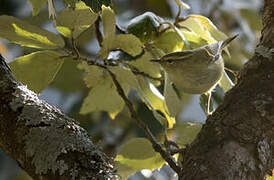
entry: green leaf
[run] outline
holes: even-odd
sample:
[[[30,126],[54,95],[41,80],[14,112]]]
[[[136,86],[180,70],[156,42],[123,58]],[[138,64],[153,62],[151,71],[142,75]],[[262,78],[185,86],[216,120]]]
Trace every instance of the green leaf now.
[[[174,134],[172,135],[179,138],[176,139],[176,144],[177,142],[179,146],[184,147],[186,145],[191,143],[195,139],[197,135],[200,131],[202,127],[202,125],[201,124],[191,123],[185,123],[180,125],[173,127],[175,128],[170,131]]]
[[[115,85],[112,80],[110,76],[106,71],[101,68],[94,66],[89,66],[85,63],[79,66],[80,69],[84,69],[87,73],[84,79],[88,87],[92,87],[92,88],[89,94],[85,99],[80,111],[80,113],[85,114],[95,111],[104,111],[108,112],[111,118],[114,119],[118,113],[122,110],[124,106],[124,102],[118,93]],[[127,95],[132,88],[137,88],[138,83],[131,71],[127,69],[120,67],[108,67],[115,75],[118,81],[122,87],[126,95]]]
[[[147,12],[143,14],[132,19],[129,23],[127,27],[127,31],[132,34],[139,38],[142,42],[147,42],[147,41],[152,39],[157,33],[158,35],[158,28],[160,25],[159,21],[163,21],[158,16],[151,12]]]
[[[146,103],[147,107],[151,110],[152,110],[156,119],[159,120],[162,125],[171,129],[176,122],[174,116],[171,116],[167,107],[164,97],[152,83],[147,79],[143,77],[137,77],[139,82],[140,88],[138,91],[139,94],[144,103]],[[164,117],[161,117],[163,116],[157,114],[157,110],[163,113]]]
[[[40,93],[50,84],[61,67],[64,61],[64,60],[60,58],[60,54],[54,51],[38,51],[25,56],[19,57],[9,64],[15,77],[24,84],[26,84],[30,90],[32,90],[36,93]]]
[[[115,35],[116,27],[115,13],[114,12],[110,7],[107,7],[103,5],[102,7],[102,11],[101,16],[103,26],[104,34],[104,38]]]
[[[86,87],[83,80],[83,71],[79,70],[76,66],[80,63],[79,62],[71,58],[64,58],[64,63],[53,81],[50,86],[54,88],[56,88],[62,91],[62,92],[71,93],[83,90]]]
[[[84,2],[80,1],[81,2],[77,3],[75,9],[69,8],[69,7],[64,9],[58,14],[57,19],[57,30],[66,37],[70,38],[71,37],[76,38],[84,31],[92,25],[96,20],[98,16],[98,15],[91,10],[88,6],[86,6]]]
[[[106,80],[106,81],[110,80],[108,74],[100,68],[96,66],[92,66],[88,65],[85,61],[77,66],[78,68],[85,71],[86,73],[85,78],[84,76],[84,80],[85,82],[87,87],[92,88],[90,87],[94,87]]]
[[[150,75],[150,76],[158,78],[161,77],[160,70],[160,66],[150,61],[150,60],[156,58],[152,56],[150,52],[145,52],[142,56],[134,61],[130,61],[129,64],[133,66],[139,70],[139,71],[144,72]],[[159,59],[161,57],[160,55]]]
[[[117,156],[115,159],[116,165],[118,169],[118,173],[122,175],[123,179],[139,170],[146,169],[154,170],[155,169],[162,167],[165,163],[165,162],[162,158],[159,153],[155,152],[151,144],[147,139],[143,138],[134,138],[122,145],[121,151]]]
[[[42,10],[44,6],[47,1],[48,0],[28,0],[32,5],[33,10],[32,11],[32,15],[34,16],[38,15],[41,10]]]
[[[165,100],[171,116],[175,117],[181,112],[182,108],[182,102],[175,91],[172,85],[172,83],[168,77],[168,75],[169,74],[165,73],[165,85],[164,94]]]
[[[120,49],[132,56],[136,56],[142,53],[143,48],[143,44],[141,42],[136,36],[129,34],[122,34],[115,36],[111,36],[104,38],[100,52],[100,56],[102,59],[106,59],[110,51],[113,50]]]
[[[59,36],[55,34],[45,30],[21,20],[11,16],[2,15],[1,17],[0,15],[0,37],[8,40],[14,43],[24,46],[36,48],[47,49],[56,49],[64,47],[64,43],[63,39]]]
[[[234,85],[234,84],[229,77],[225,71],[224,72],[224,73],[219,83],[219,85],[223,90],[225,94],[228,90],[230,90]]]

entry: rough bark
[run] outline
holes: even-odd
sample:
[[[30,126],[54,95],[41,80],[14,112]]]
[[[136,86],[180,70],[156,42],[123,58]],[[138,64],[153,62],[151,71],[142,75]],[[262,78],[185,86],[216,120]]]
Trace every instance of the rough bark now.
[[[16,81],[1,55],[0,57],[0,148],[8,155],[15,159],[22,168],[34,179],[52,180],[59,179],[65,180],[68,179],[86,180],[84,179],[105,179],[112,176],[112,169],[111,165],[107,163],[106,158],[93,144],[86,131],[82,128],[72,119],[65,115],[59,110],[43,101],[39,100],[36,94],[29,90],[20,83]]]
[[[183,174],[180,178],[184,180],[204,180],[208,179],[225,180],[255,180],[264,179],[264,176],[274,168],[274,73],[274,0],[265,0],[263,12],[263,28],[260,42],[257,46],[254,55],[245,66],[241,73],[238,83],[225,97],[224,102],[206,122],[201,131],[193,143],[186,149],[181,162],[183,169]]]

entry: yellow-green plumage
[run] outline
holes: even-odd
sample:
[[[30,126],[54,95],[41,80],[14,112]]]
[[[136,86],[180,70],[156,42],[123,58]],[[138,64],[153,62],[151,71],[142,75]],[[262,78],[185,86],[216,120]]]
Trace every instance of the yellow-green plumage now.
[[[221,55],[223,48],[233,40],[237,36],[235,36],[222,41],[201,47],[194,50],[189,50],[178,52],[171,53],[164,56],[158,60],[152,60],[153,62],[157,62],[161,64],[161,65],[167,73],[169,78],[175,85],[178,90],[186,93],[193,94],[203,94],[208,92],[212,90],[218,83],[221,79],[224,71],[224,62]]]

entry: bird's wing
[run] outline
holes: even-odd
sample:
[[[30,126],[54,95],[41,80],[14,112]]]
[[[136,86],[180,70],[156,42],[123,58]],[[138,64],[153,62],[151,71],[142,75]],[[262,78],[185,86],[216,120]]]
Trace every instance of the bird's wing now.
[[[191,50],[186,50],[184,51],[176,52],[167,54],[160,59],[163,60],[180,60],[180,61],[188,59],[195,54],[195,51]]]

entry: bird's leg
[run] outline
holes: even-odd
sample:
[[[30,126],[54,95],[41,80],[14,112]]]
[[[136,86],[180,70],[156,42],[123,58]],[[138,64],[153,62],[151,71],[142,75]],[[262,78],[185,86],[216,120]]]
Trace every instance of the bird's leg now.
[[[231,73],[232,73],[235,78],[235,79],[237,83],[238,77],[238,72],[226,67],[224,67],[225,70]]]
[[[208,118],[211,114],[212,116],[212,112],[210,112],[210,106],[211,94],[212,96],[211,92],[212,91],[206,93],[207,97],[208,95],[207,106],[206,111],[206,115]]]

